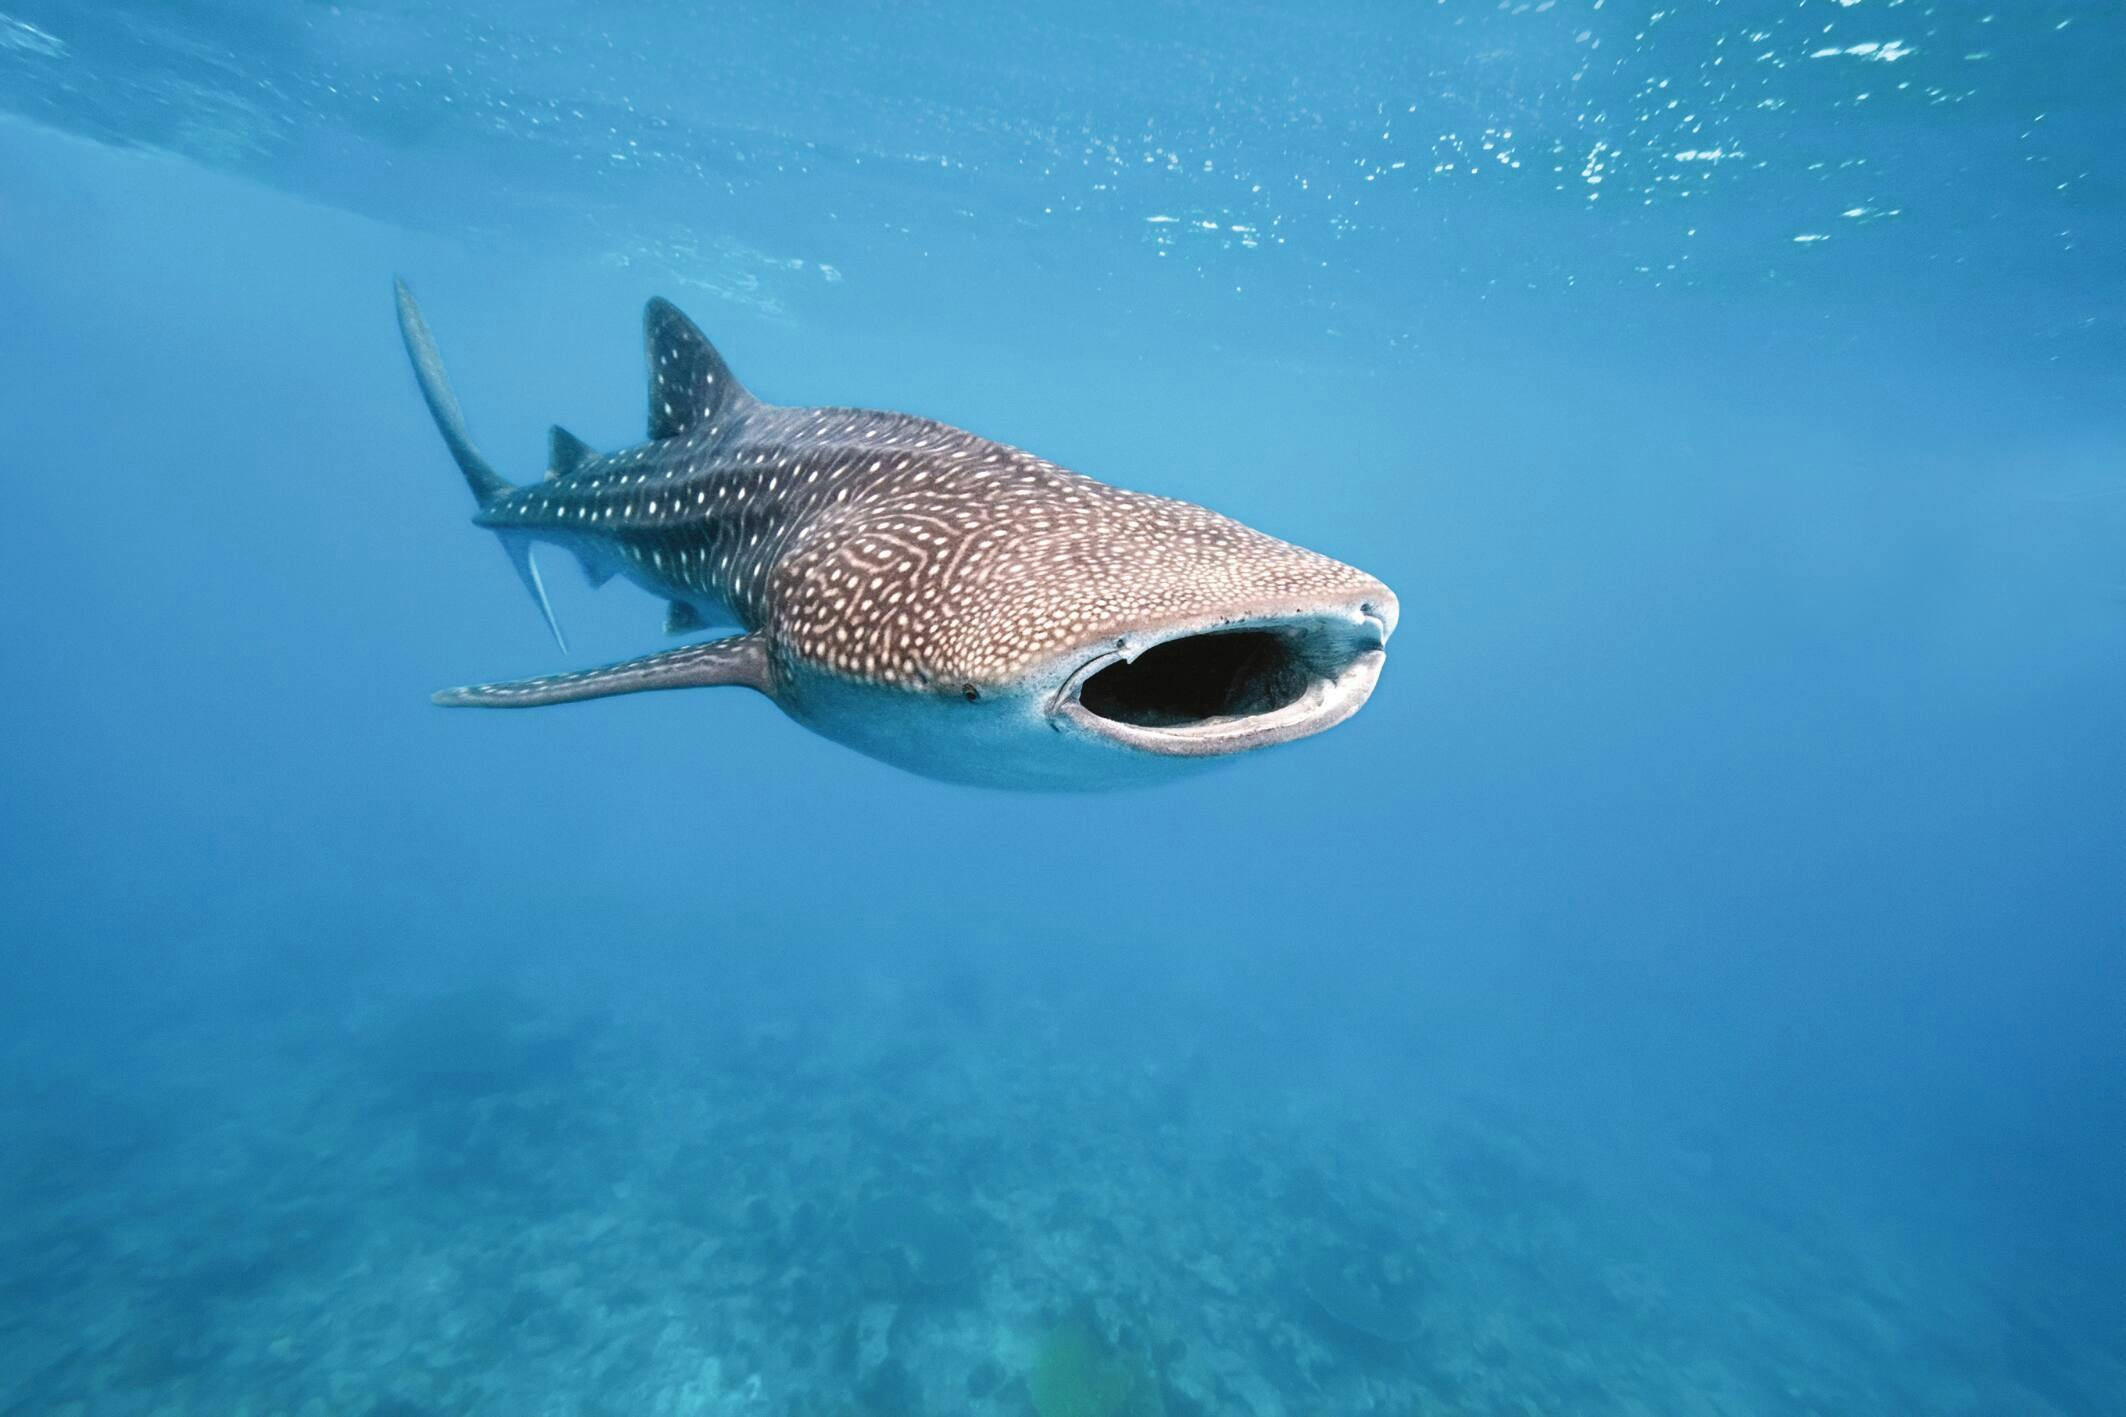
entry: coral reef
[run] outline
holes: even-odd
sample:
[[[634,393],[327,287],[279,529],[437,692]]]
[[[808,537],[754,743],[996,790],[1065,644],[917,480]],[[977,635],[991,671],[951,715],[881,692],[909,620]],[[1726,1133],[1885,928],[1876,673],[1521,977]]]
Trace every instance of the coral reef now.
[[[1084,1316],[1073,1316],[1056,1325],[1043,1340],[1030,1383],[1031,1400],[1038,1417],[1165,1417],[1157,1376],[1143,1358],[1107,1342]]]
[[[292,1014],[239,1049],[179,1036],[160,1046],[154,1100],[77,1087],[26,1089],[0,1105],[35,1150],[9,1156],[0,1179],[0,1410],[78,1417],[587,1413],[627,1417],[1393,1417],[1454,1412],[1929,1412],[2056,1417],[2126,1408],[2126,1364],[2076,1312],[2103,1312],[2097,1292],[2014,1301],[1892,1230],[1842,1223],[1732,1134],[1717,1171],[1667,1164],[1662,1146],[1591,1136],[1510,1098],[1426,1090],[1426,1104],[1354,1112],[1346,1094],[1266,1071],[1250,1036],[1168,1009],[1152,1042],[1089,1043],[1112,1007],[1000,990],[910,1016],[860,1012],[739,1020],[726,1037],[582,1023],[580,1011],[509,990],[375,1000],[328,1037]]]

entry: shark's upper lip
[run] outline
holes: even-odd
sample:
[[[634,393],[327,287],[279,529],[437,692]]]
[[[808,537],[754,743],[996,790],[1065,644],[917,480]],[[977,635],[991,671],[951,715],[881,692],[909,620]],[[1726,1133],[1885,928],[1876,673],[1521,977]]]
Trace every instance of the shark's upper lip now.
[[[1234,753],[1302,738],[1338,724],[1364,704],[1377,681],[1397,616],[1396,598],[1382,587],[1378,594],[1344,603],[1265,607],[1181,622],[1122,637],[1112,647],[1085,661],[1068,676],[1050,705],[1056,721],[1140,752],[1169,756],[1201,757]]]

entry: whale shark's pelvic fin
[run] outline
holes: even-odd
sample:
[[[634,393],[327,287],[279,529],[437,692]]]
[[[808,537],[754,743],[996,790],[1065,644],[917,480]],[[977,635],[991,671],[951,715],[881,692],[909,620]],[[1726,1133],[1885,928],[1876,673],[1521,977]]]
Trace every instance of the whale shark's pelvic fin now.
[[[480,506],[484,508],[514,492],[514,486],[493,469],[475,447],[432,337],[409,289],[401,279],[394,282],[400,332],[428,408]],[[501,531],[500,540],[517,573],[533,597],[559,647],[566,653],[567,646],[532,554],[530,538]]]
[[[596,559],[587,552],[578,552],[578,560],[587,583],[593,589],[601,587],[611,579],[615,570],[609,563]]]
[[[652,690],[735,685],[771,693],[766,641],[759,631],[687,646],[588,670],[514,681],[468,686],[439,692],[432,697],[440,705],[508,708],[540,706]]]

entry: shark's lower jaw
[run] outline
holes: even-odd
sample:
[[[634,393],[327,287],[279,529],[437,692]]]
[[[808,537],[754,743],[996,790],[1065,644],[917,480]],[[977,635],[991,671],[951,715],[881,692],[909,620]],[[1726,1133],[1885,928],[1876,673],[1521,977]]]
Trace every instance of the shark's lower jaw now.
[[[1390,596],[1384,604],[1367,603],[1282,614],[1241,616],[1127,637],[1115,648],[1089,660],[1068,676],[1050,711],[1060,722],[1134,752],[1170,757],[1199,758],[1243,752],[1306,737],[1340,723],[1365,703],[1378,679],[1396,612]]]

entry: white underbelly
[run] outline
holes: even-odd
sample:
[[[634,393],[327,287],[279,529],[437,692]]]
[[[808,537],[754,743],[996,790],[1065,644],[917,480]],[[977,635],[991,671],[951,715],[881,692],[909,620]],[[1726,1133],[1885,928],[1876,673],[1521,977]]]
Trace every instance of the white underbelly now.
[[[958,693],[907,690],[859,683],[806,665],[775,696],[792,718],[830,739],[921,776],[965,784],[1033,790],[1094,790],[1132,786],[1198,771],[1217,759],[1171,757],[1143,753],[1075,731],[1046,714],[1043,691],[988,695],[971,703]]]

